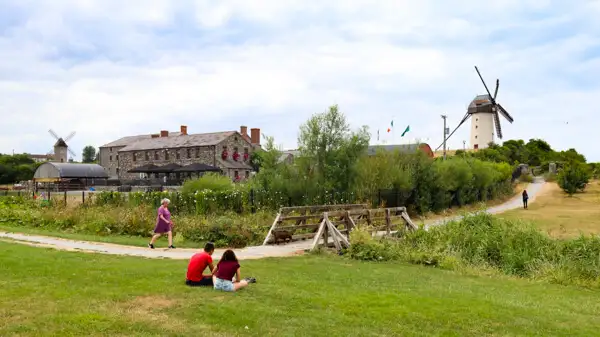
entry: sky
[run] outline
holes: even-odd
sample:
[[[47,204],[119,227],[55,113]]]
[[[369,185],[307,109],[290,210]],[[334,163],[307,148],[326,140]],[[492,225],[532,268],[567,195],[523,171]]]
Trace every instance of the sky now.
[[[380,129],[380,141],[388,144],[425,141],[435,149],[442,142],[443,122],[440,115],[445,114],[451,129],[462,119],[472,98],[486,92],[473,67],[477,65],[491,88],[497,78],[501,79],[497,99],[515,119],[513,125],[502,119],[504,140],[542,138],[558,150],[575,148],[591,161],[600,161],[600,116],[595,102],[600,93],[600,1],[502,0],[475,1],[409,0],[251,0],[163,0],[56,0],[50,1],[0,0],[0,153],[49,153],[55,140],[48,132],[50,128],[62,137],[75,130],[78,134],[68,143],[79,159],[84,145],[99,146],[127,135],[156,133],[163,129],[178,131],[180,125],[187,125],[189,133],[238,130],[241,125],[260,129],[284,149],[296,149],[299,125],[336,103],[354,129],[367,124],[375,144]],[[463,148],[463,140],[469,142],[470,121],[448,140],[449,149]],[[395,128],[393,133],[385,132],[393,119]],[[399,137],[408,124],[411,132]]]

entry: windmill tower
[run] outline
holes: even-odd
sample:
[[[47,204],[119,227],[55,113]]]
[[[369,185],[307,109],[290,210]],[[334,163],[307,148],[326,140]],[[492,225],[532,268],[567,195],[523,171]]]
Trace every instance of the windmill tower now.
[[[495,101],[498,93],[499,84],[499,80],[496,80],[496,87],[493,97],[491,94],[476,65],[475,69],[487,92],[487,94],[476,96],[471,102],[468,107],[467,112],[459,124],[454,130],[446,139],[450,138],[465,121],[472,117],[471,125],[470,148],[477,150],[487,148],[490,142],[494,142],[495,136],[499,139],[503,138],[499,115],[500,114],[512,124],[514,120],[502,106]],[[443,144],[436,149],[437,151]]]
[[[75,132],[71,132],[66,138],[59,137],[51,128],[49,132],[56,140],[55,145],[54,143],[52,154],[53,152],[53,161],[56,162],[64,163],[68,162],[68,154],[71,154],[71,158],[76,156],[74,152],[69,148],[66,142],[70,140],[75,136]]]

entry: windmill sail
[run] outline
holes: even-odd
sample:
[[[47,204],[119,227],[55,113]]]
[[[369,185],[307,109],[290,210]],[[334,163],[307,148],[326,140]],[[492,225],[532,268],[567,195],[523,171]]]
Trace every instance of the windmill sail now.
[[[495,123],[497,137],[500,139],[502,139],[503,135],[502,136],[502,131],[501,129],[499,116],[497,112],[495,112],[493,113],[494,119],[494,125]]]

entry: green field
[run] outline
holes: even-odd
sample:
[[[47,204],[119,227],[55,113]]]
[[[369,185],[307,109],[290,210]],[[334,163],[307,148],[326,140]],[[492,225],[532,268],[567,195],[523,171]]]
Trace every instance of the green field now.
[[[560,286],[498,277],[464,276],[457,273],[397,263],[364,263],[331,256],[307,256],[282,259],[267,259],[242,262],[242,274],[257,277],[258,283],[236,294],[217,293],[210,289],[190,289],[183,285],[186,261],[154,260],[58,251],[0,242],[0,336],[188,336],[267,336],[484,336],[592,336],[600,334],[600,293],[582,288]]]

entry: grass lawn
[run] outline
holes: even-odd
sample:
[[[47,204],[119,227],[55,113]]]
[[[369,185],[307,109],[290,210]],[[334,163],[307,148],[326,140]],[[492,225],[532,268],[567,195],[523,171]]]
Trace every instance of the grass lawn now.
[[[470,277],[451,272],[394,263],[365,263],[326,256],[306,256],[282,259],[267,259],[242,262],[242,274],[256,276],[259,282],[237,294],[218,293],[211,289],[187,288],[183,283],[186,261],[156,260],[59,251],[4,242],[0,242],[0,336],[199,336],[203,335],[218,336],[444,336],[596,336],[600,334],[600,293],[579,288],[558,286],[504,278]]]
[[[567,195],[560,189],[556,183],[548,183],[527,210],[522,209],[512,210],[502,214],[501,217],[512,219],[519,219],[533,222],[542,230],[555,237],[565,238],[569,238],[577,236],[581,233],[588,234],[600,234],[600,181],[593,181],[587,187],[584,193],[578,193],[571,197]]]

